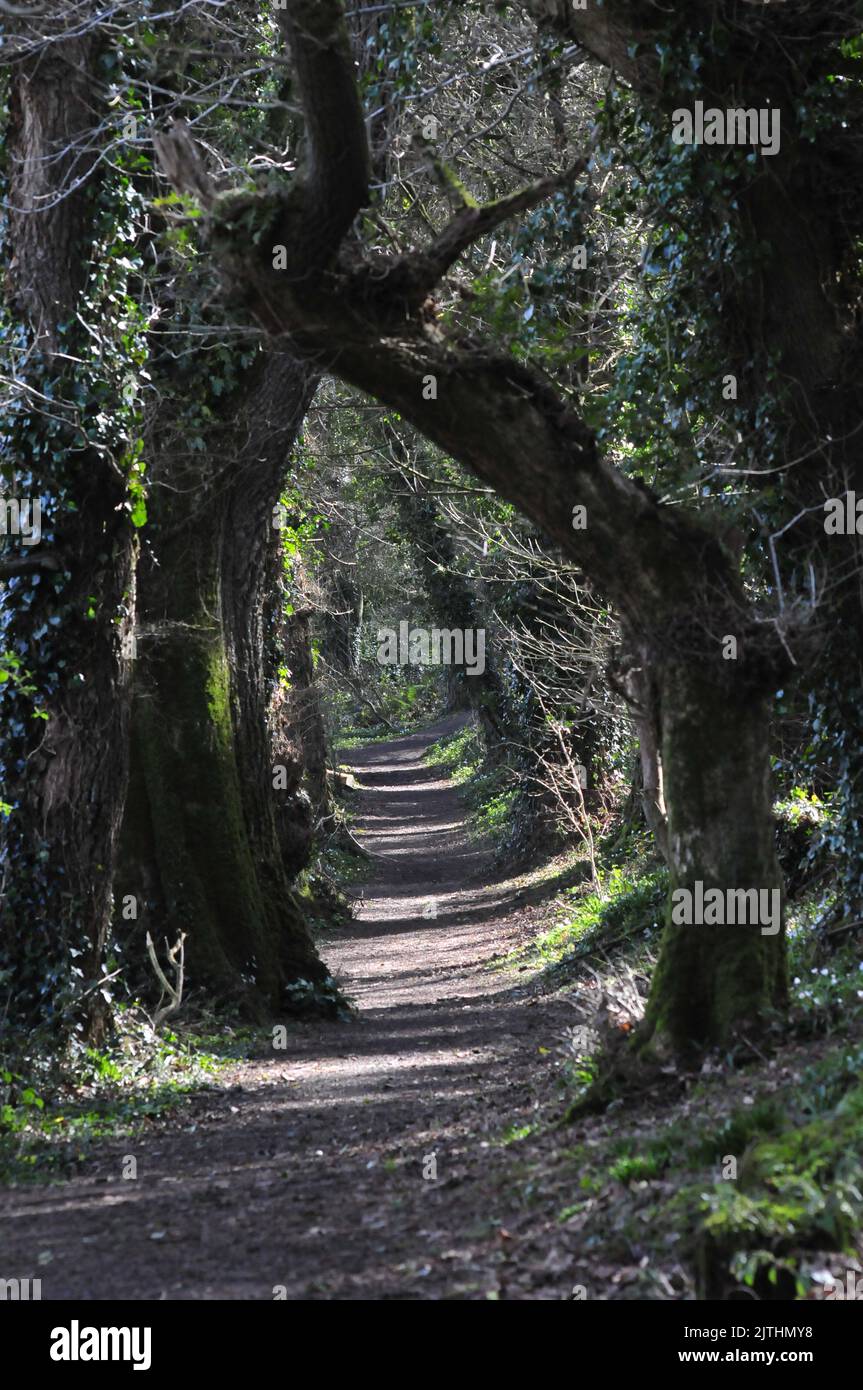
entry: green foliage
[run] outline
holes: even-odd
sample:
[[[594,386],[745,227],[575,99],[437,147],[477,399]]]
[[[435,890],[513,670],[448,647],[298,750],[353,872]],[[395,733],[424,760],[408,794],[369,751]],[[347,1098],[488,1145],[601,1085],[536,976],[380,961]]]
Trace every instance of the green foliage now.
[[[90,191],[92,220],[87,235],[87,275],[74,318],[58,327],[60,353],[51,360],[35,349],[19,316],[6,304],[0,307],[0,371],[20,386],[4,410],[0,439],[0,481],[6,493],[40,500],[42,548],[56,564],[7,579],[0,620],[0,779],[3,785],[4,918],[10,924],[0,956],[0,989],[8,988],[14,974],[16,1004],[22,1014],[72,1023],[84,980],[79,961],[88,943],[81,937],[78,910],[59,851],[41,843],[34,827],[19,825],[20,789],[35,750],[45,734],[34,721],[45,721],[85,684],[100,643],[119,647],[117,632],[128,613],[127,598],[113,594],[111,569],[115,551],[124,545],[126,526],[141,527],[146,520],[145,473],[142,438],[142,392],[147,383],[145,317],[137,290],[143,264],[138,243],[144,206],[132,173],[140,157],[120,154]],[[8,223],[0,219],[0,258],[9,258]],[[80,549],[87,551],[88,591],[81,594]],[[21,542],[6,536],[3,547],[6,556]]]
[[[859,688],[859,655],[853,645],[856,638],[845,626],[831,645],[828,670],[821,691],[812,691],[809,702],[811,737],[802,754],[802,772],[830,786],[829,815],[818,816],[818,835],[813,837],[809,852],[811,862],[816,863],[827,855],[834,864],[842,892],[836,915],[840,921],[849,922],[863,918],[863,749],[858,731],[863,714],[863,700]]]
[[[572,1191],[598,1194],[599,1202],[575,1201],[558,1214],[562,1223],[579,1218],[580,1239],[604,1261],[625,1262],[633,1240],[660,1265],[673,1248],[675,1261],[698,1261],[701,1297],[724,1298],[735,1285],[754,1287],[761,1298],[784,1272],[793,1292],[781,1296],[806,1296],[810,1288],[802,1273],[809,1251],[849,1252],[863,1212],[863,1095],[858,1081],[862,1059],[859,1043],[852,1048],[836,1049],[777,1088],[778,1073],[766,1067],[744,1076],[733,1069],[715,1070],[688,1095],[685,1112],[666,1122],[667,1102],[658,1111],[640,1097],[635,1124],[627,1134],[626,1116],[591,1134],[589,1143],[573,1153]],[[737,1159],[737,1178],[724,1168],[729,1156]]]
[[[442,768],[457,784],[463,784],[476,774],[483,761],[484,751],[477,727],[471,720],[457,731],[432,744],[426,752],[425,760],[429,766]]]
[[[775,1097],[768,1096],[755,1104],[735,1110],[723,1118],[714,1134],[706,1135],[692,1147],[693,1157],[709,1163],[724,1154],[741,1155],[751,1142],[760,1138],[779,1134],[787,1125],[787,1115],[780,1101]]]
[[[809,826],[822,824],[829,815],[829,808],[816,794],[796,785],[787,798],[774,804],[774,812],[777,817],[796,827],[802,824]]]
[[[211,1086],[227,1063],[223,1058],[225,1030],[202,1043],[192,1035],[183,1038],[167,1029],[156,1037],[136,1007],[118,1006],[118,1027],[109,1050],[100,1051],[71,1042],[62,1054],[56,1051],[56,1040],[47,1033],[27,1039],[28,1061],[0,1071],[0,1182],[9,1183],[49,1180],[72,1173],[86,1160],[92,1145],[101,1140],[135,1136],[176,1108],[190,1094]]]
[[[462,788],[465,801],[471,813],[471,826],[476,835],[486,836],[500,845],[508,830],[518,790],[504,765],[486,763],[486,751],[476,723],[470,720],[463,728],[432,745],[426,753],[426,761],[429,765],[442,768],[455,784]]]
[[[527,1138],[534,1132],[535,1128],[534,1124],[524,1124],[522,1125],[512,1125],[506,1129],[497,1141],[498,1144],[505,1147],[522,1141]]]
[[[431,7],[415,8],[409,7],[391,7],[369,33],[365,41],[365,53],[362,67],[361,90],[371,109],[379,108],[384,102],[416,95],[420,68],[426,58],[440,55],[442,50],[441,23]]]
[[[471,283],[472,307],[482,316],[488,332],[519,361],[535,361],[550,373],[566,375],[572,366],[587,365],[591,350],[578,342],[578,314],[572,302],[576,296],[573,287],[578,278],[571,265],[573,249],[584,246],[588,259],[595,252],[582,219],[583,189],[560,192],[525,217],[513,237],[506,273],[488,270],[477,276]]]
[[[318,1018],[328,1016],[347,1021],[354,1015],[348,1001],[338,988],[334,980],[329,976],[319,984],[303,979],[295,980],[285,986],[283,992],[285,1006],[291,1015],[297,1017],[309,1016]]]
[[[860,948],[849,944],[825,957],[830,963],[824,964],[823,939],[817,929],[793,931],[790,936],[791,954],[791,995],[794,1018],[801,1033],[819,1035],[852,1031],[863,1016],[863,968]]]
[[[667,872],[663,869],[646,873],[631,865],[626,868],[615,867],[605,876],[601,894],[584,885],[567,890],[559,910],[562,920],[532,941],[524,958],[520,952],[517,959],[548,968],[565,968],[607,944],[620,938],[631,940],[640,936],[650,939],[661,930],[668,887]]]
[[[610,1177],[625,1184],[657,1178],[670,1164],[671,1156],[666,1149],[655,1150],[639,1155],[624,1155],[613,1163],[609,1170]]]
[[[757,1143],[746,1153],[737,1182],[719,1183],[705,1198],[704,1234],[724,1249],[737,1245],[768,1247],[779,1255],[791,1246],[817,1248],[819,1243],[835,1250],[849,1249],[863,1213],[863,1087],[850,1090],[831,1113],[810,1124]]]

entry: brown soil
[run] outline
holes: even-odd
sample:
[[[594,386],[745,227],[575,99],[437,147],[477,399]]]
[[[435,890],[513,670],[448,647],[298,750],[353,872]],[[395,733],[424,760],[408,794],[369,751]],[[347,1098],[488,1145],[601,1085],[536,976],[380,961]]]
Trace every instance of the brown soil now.
[[[351,756],[360,782],[358,826],[376,867],[354,921],[323,943],[324,957],[361,1012],[353,1024],[298,1024],[289,1030],[287,1050],[233,1067],[224,1088],[201,1094],[145,1137],[97,1146],[80,1176],[50,1187],[20,1187],[3,1195],[3,1270],[42,1278],[43,1299],[272,1299],[279,1285],[290,1299],[569,1298],[574,1278],[577,1235],[557,1225],[557,1212],[576,1194],[553,1174],[572,1133],[547,1129],[541,1141],[501,1142],[512,1130],[558,1114],[563,1098],[555,1085],[555,1040],[572,1017],[566,999],[533,997],[520,976],[489,966],[525,936],[526,918],[486,846],[470,841],[457,791],[421,760],[427,745],[454,722],[359,751]],[[137,1181],[121,1180],[123,1154],[137,1158]],[[539,1142],[544,1180],[524,1161]]]

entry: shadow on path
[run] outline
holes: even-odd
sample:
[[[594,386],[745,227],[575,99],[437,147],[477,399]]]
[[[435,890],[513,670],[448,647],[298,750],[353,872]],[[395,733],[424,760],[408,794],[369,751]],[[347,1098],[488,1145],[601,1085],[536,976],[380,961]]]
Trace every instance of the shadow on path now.
[[[45,1299],[270,1299],[283,1287],[288,1298],[477,1298],[505,1296],[513,1258],[513,1234],[525,1221],[517,1149],[500,1144],[501,1135],[535,1117],[538,1075],[547,1092],[550,1078],[543,1064],[554,1030],[569,1020],[565,1002],[531,1000],[509,974],[487,968],[518,941],[519,925],[502,872],[493,873],[488,848],[469,839],[456,789],[421,760],[428,745],[460,721],[451,719],[419,734],[355,751],[351,758],[361,787],[357,825],[374,866],[357,919],[326,940],[322,953],[361,1012],[356,1024],[301,1024],[289,1030],[287,1050],[234,1068],[235,1086],[196,1097],[175,1127],[93,1150],[80,1176],[51,1188],[19,1188],[3,1195],[3,1275],[41,1276]],[[531,1297],[567,1297],[565,1263],[533,1274]],[[138,1158],[138,1180],[121,1180],[123,1154]]]

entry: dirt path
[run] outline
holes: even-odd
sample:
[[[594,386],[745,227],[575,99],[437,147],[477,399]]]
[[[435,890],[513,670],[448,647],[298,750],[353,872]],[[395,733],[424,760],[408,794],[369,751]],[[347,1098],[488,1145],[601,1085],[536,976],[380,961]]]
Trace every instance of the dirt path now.
[[[44,1299],[270,1299],[281,1285],[289,1298],[567,1298],[572,1284],[575,1252],[553,1223],[561,1202],[553,1181],[531,1192],[519,1143],[501,1144],[506,1132],[530,1123],[551,1094],[553,1037],[569,1019],[565,1001],[537,1000],[488,963],[514,946],[525,926],[484,849],[468,839],[457,791],[421,761],[424,750],[448,725],[352,754],[362,789],[358,825],[376,866],[357,920],[324,943],[324,958],[362,1012],[356,1024],[304,1024],[289,1032],[287,1051],[236,1066],[231,1087],[196,1098],[175,1126],[94,1151],[83,1175],[50,1188],[20,1188],[2,1195],[2,1266],[7,1275],[42,1275]],[[137,1181],[121,1181],[123,1154],[137,1158]],[[557,1139],[545,1138],[546,1168],[554,1168]]]

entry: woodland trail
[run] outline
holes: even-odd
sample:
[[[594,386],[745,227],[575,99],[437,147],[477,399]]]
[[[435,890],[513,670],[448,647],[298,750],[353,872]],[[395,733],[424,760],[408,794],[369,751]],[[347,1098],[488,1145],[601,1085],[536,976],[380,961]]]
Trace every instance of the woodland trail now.
[[[52,1187],[21,1187],[2,1194],[2,1266],[7,1272],[42,1276],[43,1299],[272,1299],[279,1285],[288,1299],[568,1298],[574,1278],[577,1236],[562,1230],[556,1215],[572,1196],[572,1176],[555,1178],[558,1149],[573,1136],[531,1138],[532,1163],[544,1150],[542,1182],[532,1168],[528,1187],[522,1145],[500,1141],[535,1119],[540,1104],[559,1114],[561,1094],[554,1090],[553,1040],[572,1016],[566,1000],[535,997],[520,976],[488,966],[519,942],[526,929],[512,886],[492,866],[488,848],[469,839],[457,790],[421,760],[426,747],[456,722],[450,720],[423,732],[351,753],[360,786],[357,824],[375,865],[357,919],[322,942],[323,957],[360,1010],[356,1023],[291,1026],[286,1049],[235,1065],[221,1088],[199,1094],[169,1123],[160,1121],[141,1139],[106,1142],[90,1152],[78,1176]],[[121,1180],[124,1154],[137,1157],[137,1180]],[[434,899],[438,916],[421,915]]]

